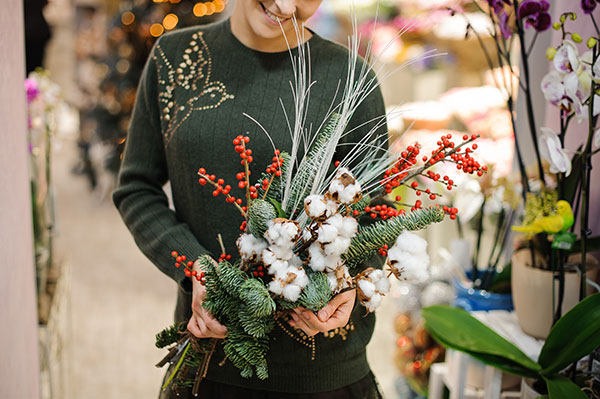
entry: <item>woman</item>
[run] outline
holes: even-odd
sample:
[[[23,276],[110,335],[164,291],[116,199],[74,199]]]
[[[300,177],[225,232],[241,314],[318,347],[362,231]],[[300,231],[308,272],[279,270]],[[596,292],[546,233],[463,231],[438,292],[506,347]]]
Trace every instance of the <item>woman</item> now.
[[[255,165],[261,166],[271,162],[272,150],[269,140],[244,113],[249,114],[264,126],[280,151],[290,150],[291,142],[286,117],[294,118],[291,84],[294,76],[287,45],[295,52],[303,39],[309,43],[312,86],[305,125],[313,134],[324,119],[332,103],[339,100],[339,87],[343,88],[347,70],[348,50],[324,39],[304,27],[299,40],[294,29],[292,16],[300,26],[316,12],[322,0],[237,0],[230,19],[210,26],[187,28],[162,37],[156,44],[142,76],[114,201],[140,248],[155,265],[178,283],[179,292],[175,317],[177,322],[188,321],[188,329],[197,337],[224,337],[228,330],[202,309],[203,286],[186,278],[182,270],[172,267],[171,251],[175,250],[191,258],[208,253],[214,257],[221,252],[216,237],[221,232],[228,253],[233,254],[241,220],[234,207],[215,198],[198,184],[196,172],[200,166],[228,182],[235,182],[235,175],[242,170],[230,141],[239,134],[249,135]],[[203,380],[200,398],[375,398],[380,396],[366,360],[365,347],[373,333],[374,316],[363,317],[365,310],[355,305],[355,291],[337,295],[318,315],[297,308],[288,323],[278,322],[272,334],[268,359],[270,379],[243,379],[236,368],[218,350],[213,356],[207,377]],[[375,125],[374,119],[385,114],[381,93],[376,89],[359,108],[347,128],[358,128],[345,141],[355,142]],[[162,186],[170,180],[175,210],[170,210]],[[161,394],[161,398],[175,397],[168,389]],[[180,392],[182,398],[189,392]]]

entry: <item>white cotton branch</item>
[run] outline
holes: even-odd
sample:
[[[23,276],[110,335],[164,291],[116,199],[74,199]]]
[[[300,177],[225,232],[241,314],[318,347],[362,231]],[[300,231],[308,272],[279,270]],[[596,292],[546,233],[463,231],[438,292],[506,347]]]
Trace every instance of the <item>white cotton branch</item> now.
[[[427,249],[427,241],[422,238],[416,234],[409,231],[403,231],[398,237],[393,247],[399,248],[400,250],[408,252],[413,254],[418,253],[426,253]]]
[[[251,234],[242,234],[236,242],[236,244],[242,260],[246,261],[255,257],[259,257],[267,246],[267,243],[263,240],[255,237]]]

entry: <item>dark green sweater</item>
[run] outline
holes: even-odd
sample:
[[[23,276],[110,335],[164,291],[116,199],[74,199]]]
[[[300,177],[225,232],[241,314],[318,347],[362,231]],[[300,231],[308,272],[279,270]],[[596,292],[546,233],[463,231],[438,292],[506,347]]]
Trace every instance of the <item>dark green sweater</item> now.
[[[228,253],[236,255],[235,241],[240,233],[239,228],[242,218],[232,205],[225,202],[223,197],[213,198],[211,189],[198,184],[197,170],[202,167],[234,187],[231,194],[242,197],[235,175],[242,170],[238,155],[233,148],[232,139],[240,134],[249,135],[254,158],[254,178],[271,162],[272,148],[268,139],[256,124],[242,114],[248,113],[265,127],[280,150],[289,151],[291,147],[290,135],[281,102],[293,124],[294,114],[290,81],[294,80],[289,52],[263,53],[247,48],[232,35],[229,20],[214,25],[180,30],[160,38],[145,68],[139,88],[114,201],[140,249],[158,268],[177,282],[180,287],[176,316],[177,321],[187,320],[191,314],[190,282],[184,277],[182,270],[174,267],[170,253],[174,250],[191,258],[207,253],[216,258],[221,253],[216,237],[221,232]],[[295,340],[278,325],[271,336],[271,347],[268,358],[270,379],[243,379],[229,361],[219,367],[223,352],[215,353],[207,378],[218,382],[282,392],[316,392],[332,390],[356,382],[370,372],[364,350],[371,337],[375,319],[373,315],[364,317],[364,308],[356,306],[351,320],[354,330],[330,338],[320,334],[315,338],[314,360],[309,341],[294,331]],[[309,41],[313,84],[305,127],[315,133],[333,102],[339,103],[347,74],[348,49],[315,35]],[[363,126],[344,139],[350,143],[357,142],[376,122],[368,122],[386,113],[379,89],[375,90],[358,109],[349,127]],[[169,180],[171,184],[175,211],[170,210],[162,187]],[[286,324],[288,332],[294,330]]]

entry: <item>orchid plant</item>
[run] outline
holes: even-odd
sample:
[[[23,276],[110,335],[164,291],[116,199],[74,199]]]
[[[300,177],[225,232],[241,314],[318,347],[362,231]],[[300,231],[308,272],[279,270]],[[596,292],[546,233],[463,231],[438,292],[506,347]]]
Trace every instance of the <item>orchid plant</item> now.
[[[569,222],[559,231],[538,231],[528,233],[527,243],[534,258],[537,249],[544,259],[531,259],[533,265],[542,264],[555,271],[555,277],[559,283],[559,293],[555,320],[559,319],[564,287],[564,275],[569,252],[580,251],[583,257],[578,271],[582,274],[580,293],[582,299],[585,292],[585,259],[590,246],[589,213],[589,202],[591,157],[597,153],[600,140],[596,127],[600,106],[599,90],[600,72],[598,37],[600,33],[594,14],[597,3],[592,0],[582,0],[580,6],[586,18],[591,18],[596,34],[586,40],[587,51],[580,53],[579,45],[583,46],[584,38],[578,33],[571,30],[571,24],[577,17],[575,12],[564,13],[553,24],[550,12],[550,2],[546,0],[486,0],[486,2],[472,2],[480,11],[488,15],[493,23],[493,31],[488,32],[493,38],[495,51],[489,51],[483,44],[483,32],[478,32],[469,24],[469,32],[478,38],[490,68],[500,67],[510,71],[510,75],[493,76],[496,85],[505,94],[515,136],[515,153],[522,184],[522,195],[526,210],[525,225],[539,217],[556,215],[558,211],[557,202],[566,201],[574,209],[564,213]],[[530,72],[531,62],[530,57],[538,36],[551,28],[562,33],[562,39],[558,46],[549,48],[545,53],[550,62],[550,70],[539,85],[531,79]],[[560,128],[558,132],[541,125],[534,112],[532,94],[540,88],[548,102],[557,107],[559,112]],[[588,133],[586,140],[573,152],[565,148],[565,138],[573,119],[579,124],[587,123]],[[523,141],[527,135],[533,144],[535,157],[534,174],[526,169],[523,153]],[[523,94],[526,110],[527,128],[522,132],[517,128],[516,95]],[[580,241],[575,241],[573,217],[580,220]],[[555,198],[548,204],[540,206],[539,198]],[[519,51],[520,65],[516,64],[514,51]]]

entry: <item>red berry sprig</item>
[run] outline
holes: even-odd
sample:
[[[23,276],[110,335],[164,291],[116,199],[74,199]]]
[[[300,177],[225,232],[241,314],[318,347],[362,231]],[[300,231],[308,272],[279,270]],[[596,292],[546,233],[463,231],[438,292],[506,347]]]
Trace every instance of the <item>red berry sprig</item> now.
[[[233,188],[229,185],[224,185],[225,181],[222,179],[217,179],[214,174],[210,175],[207,172],[205,168],[199,168],[198,173],[200,177],[198,181],[200,185],[204,185],[209,184],[216,188],[215,189],[212,194],[216,197],[222,194],[226,197],[225,201],[228,203],[231,203],[235,205],[243,216],[246,216],[245,212],[242,208],[241,205],[243,202],[241,198],[237,198],[230,194],[231,188]]]
[[[235,151],[238,153],[241,159],[240,163],[244,166],[244,171],[241,179],[239,179],[238,187],[242,189],[246,188],[246,194],[247,204],[249,205],[252,199],[256,199],[258,196],[255,186],[251,186],[249,180],[250,173],[249,165],[253,162],[252,151],[245,146],[250,142],[250,138],[247,136],[238,135],[233,141]]]
[[[450,219],[455,220],[456,218],[456,214],[458,213],[458,209],[455,207],[449,207],[444,205],[442,208],[444,212],[448,214],[450,218]]]
[[[426,195],[430,201],[436,200],[441,194],[433,192],[428,188],[421,188],[416,180],[409,184],[405,182],[417,176],[421,176],[430,180],[443,183],[449,192],[454,186],[454,181],[447,176],[443,176],[428,169],[440,162],[452,162],[456,164],[458,169],[465,173],[474,174],[481,176],[488,171],[487,166],[481,164],[472,157],[472,153],[478,148],[477,143],[471,143],[480,136],[475,134],[470,136],[466,135],[462,136],[463,142],[457,145],[452,139],[452,134],[441,135],[437,143],[438,147],[431,152],[431,157],[423,156],[424,166],[413,168],[417,163],[417,156],[419,155],[421,146],[418,142],[406,148],[392,167],[385,171],[381,184],[385,193],[389,195],[396,186],[404,185],[415,191],[416,196]],[[422,208],[422,201],[418,198],[410,209],[413,211]],[[447,212],[452,219],[456,218],[457,208],[449,208],[455,212]],[[376,218],[377,214],[372,213],[371,217]],[[396,202],[401,201],[398,195]]]
[[[266,174],[271,174],[271,178],[266,178],[259,184],[262,184],[262,188],[264,192],[263,199],[266,198],[268,192],[275,177],[279,177],[283,174],[281,168],[283,164],[283,159],[280,155],[280,150],[276,149],[274,151],[274,157],[272,158],[272,162],[266,169]]]
[[[199,273],[193,269],[194,262],[190,260],[188,261],[186,255],[181,255],[176,251],[172,251],[171,254],[172,257],[175,258],[175,267],[179,268],[183,265],[185,269],[184,270],[185,277],[194,278],[198,281],[203,285],[205,284],[205,272]]]

